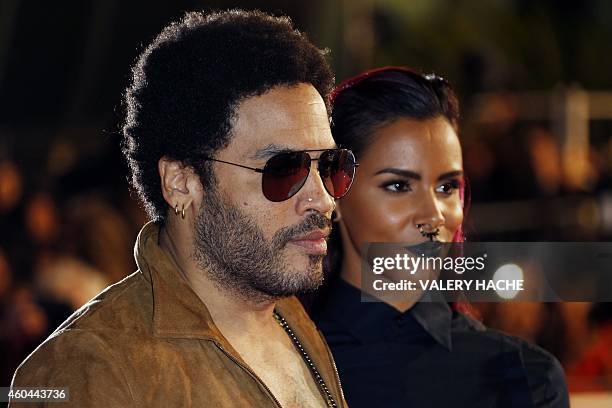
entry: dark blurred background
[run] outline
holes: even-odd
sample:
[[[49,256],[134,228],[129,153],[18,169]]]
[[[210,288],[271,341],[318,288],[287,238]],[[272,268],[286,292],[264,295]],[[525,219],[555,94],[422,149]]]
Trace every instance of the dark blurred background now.
[[[126,166],[119,153],[119,129],[122,116],[121,95],[128,83],[131,63],[162,27],[188,10],[237,7],[254,8],[291,16],[297,27],[307,32],[316,45],[331,49],[331,62],[340,80],[363,70],[384,65],[407,65],[446,77],[456,88],[461,98],[463,113],[461,136],[466,169],[473,192],[467,231],[470,240],[511,241],[611,241],[612,233],[612,2],[605,0],[578,1],[560,0],[537,1],[521,0],[313,0],[309,3],[282,1],[169,1],[72,0],[57,2],[1,0],[0,11],[0,386],[7,386],[17,364],[74,310],[108,285],[136,269],[132,256],[133,240],[146,218],[128,187]],[[485,324],[528,338],[554,353],[566,367],[571,389],[576,392],[612,390],[612,314],[609,303],[519,303],[477,305]]]

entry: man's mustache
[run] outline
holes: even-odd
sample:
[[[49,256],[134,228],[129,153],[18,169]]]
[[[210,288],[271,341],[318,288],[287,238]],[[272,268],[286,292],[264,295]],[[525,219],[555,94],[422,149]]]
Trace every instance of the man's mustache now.
[[[275,234],[273,238],[273,246],[280,249],[292,240],[296,238],[317,230],[331,230],[332,226],[331,219],[320,213],[312,213],[301,222],[293,226],[284,227]]]

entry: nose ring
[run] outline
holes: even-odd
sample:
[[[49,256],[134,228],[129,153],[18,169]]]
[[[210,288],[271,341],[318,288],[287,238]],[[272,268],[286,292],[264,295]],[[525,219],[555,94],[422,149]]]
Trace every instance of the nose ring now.
[[[425,231],[424,226],[426,225],[424,224],[417,224],[416,226],[422,236],[427,238],[431,241],[432,241],[438,236],[440,231],[439,228],[436,228],[432,231]]]

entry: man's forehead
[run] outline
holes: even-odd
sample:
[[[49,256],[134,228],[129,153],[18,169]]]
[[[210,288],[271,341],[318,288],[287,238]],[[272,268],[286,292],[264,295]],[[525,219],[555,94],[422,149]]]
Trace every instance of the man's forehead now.
[[[273,123],[279,125],[284,125],[291,126],[293,119],[299,119],[305,117],[319,118],[328,116],[326,106],[323,99],[316,89],[312,85],[305,83],[288,86],[288,85],[277,86],[260,95],[253,96],[245,99],[240,102],[236,110],[236,120],[239,122],[247,122],[251,124],[262,124]]]
[[[255,158],[264,158],[281,152],[317,149],[327,149],[334,148],[335,144],[331,135],[326,107],[322,98],[314,87],[308,84],[299,84],[292,86],[282,86],[274,88],[264,94],[249,98],[242,102],[236,110],[233,130],[234,136],[233,145],[240,153]]]

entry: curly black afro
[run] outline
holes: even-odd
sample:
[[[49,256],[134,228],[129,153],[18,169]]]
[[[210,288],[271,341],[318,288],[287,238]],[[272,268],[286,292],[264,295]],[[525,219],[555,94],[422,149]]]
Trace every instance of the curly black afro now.
[[[277,86],[289,86],[301,83],[311,83],[326,100],[334,79],[326,59],[327,52],[316,48],[302,33],[295,29],[289,17],[277,17],[258,11],[231,10],[211,13],[189,12],[182,19],[167,26],[141,54],[132,70],[132,82],[125,93],[126,114],[123,130],[122,149],[130,168],[132,185],[138,193],[150,217],[157,222],[164,222],[167,206],[162,195],[157,163],[164,156],[194,168],[204,185],[214,185],[215,179],[209,162],[203,162],[202,157],[211,156],[228,145],[231,137],[232,121],[237,105],[246,98],[259,95]]]

